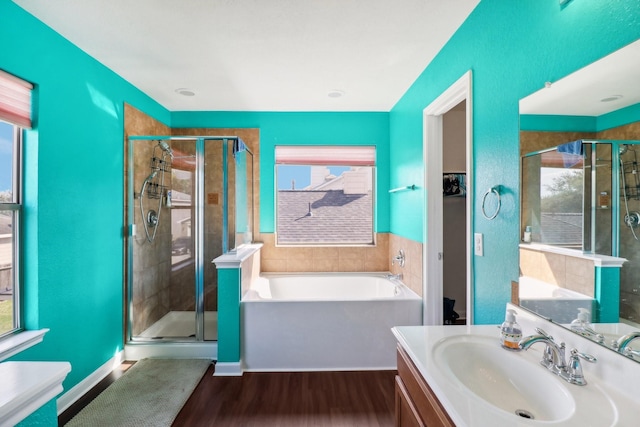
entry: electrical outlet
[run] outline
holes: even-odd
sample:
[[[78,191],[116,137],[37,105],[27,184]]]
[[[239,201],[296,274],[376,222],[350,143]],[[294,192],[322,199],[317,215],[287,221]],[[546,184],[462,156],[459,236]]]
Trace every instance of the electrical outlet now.
[[[474,252],[476,256],[483,256],[483,234],[481,233],[474,233]]]

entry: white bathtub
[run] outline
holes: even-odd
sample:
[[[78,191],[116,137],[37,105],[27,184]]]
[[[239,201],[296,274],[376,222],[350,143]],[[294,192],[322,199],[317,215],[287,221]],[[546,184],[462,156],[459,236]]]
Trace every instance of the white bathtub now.
[[[396,343],[390,329],[394,326],[420,325],[422,320],[422,299],[400,281],[386,279],[383,273],[302,273],[296,274],[274,273],[262,275],[252,283],[251,289],[243,296],[241,305],[242,321],[242,354],[243,368],[248,371],[295,371],[396,369]]]
[[[558,323],[567,324],[577,318],[578,308],[584,308],[590,311],[592,318],[595,316],[595,310],[597,306],[595,299],[586,295],[526,276],[519,277],[519,292],[520,306],[526,308],[552,320]]]

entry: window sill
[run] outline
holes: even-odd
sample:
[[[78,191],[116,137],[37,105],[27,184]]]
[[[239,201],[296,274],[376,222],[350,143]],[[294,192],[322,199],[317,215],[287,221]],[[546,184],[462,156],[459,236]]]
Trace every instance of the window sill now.
[[[0,361],[2,361],[41,342],[45,334],[50,329],[39,329],[41,330],[25,331],[11,335],[0,341]]]

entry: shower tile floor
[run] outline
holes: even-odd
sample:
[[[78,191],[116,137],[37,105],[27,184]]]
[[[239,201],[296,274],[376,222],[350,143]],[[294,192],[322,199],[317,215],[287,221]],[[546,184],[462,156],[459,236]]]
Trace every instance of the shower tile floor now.
[[[171,311],[164,316],[139,335],[140,338],[162,339],[191,338],[195,338],[195,312],[191,311]],[[206,311],[204,314],[204,334],[205,341],[217,341],[218,315],[217,311]]]

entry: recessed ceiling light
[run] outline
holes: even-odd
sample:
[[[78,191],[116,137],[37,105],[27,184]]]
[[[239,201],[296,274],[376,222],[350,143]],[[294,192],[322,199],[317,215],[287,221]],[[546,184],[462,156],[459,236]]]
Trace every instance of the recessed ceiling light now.
[[[611,95],[613,96],[606,97],[600,100],[600,102],[609,102],[621,99],[624,96],[620,95]]]
[[[345,92],[341,90],[332,90],[328,92],[328,97],[333,98],[339,98],[345,95]]]
[[[184,96],[194,96],[195,94],[195,92],[189,89],[185,88],[179,88],[175,90],[175,92]]]

